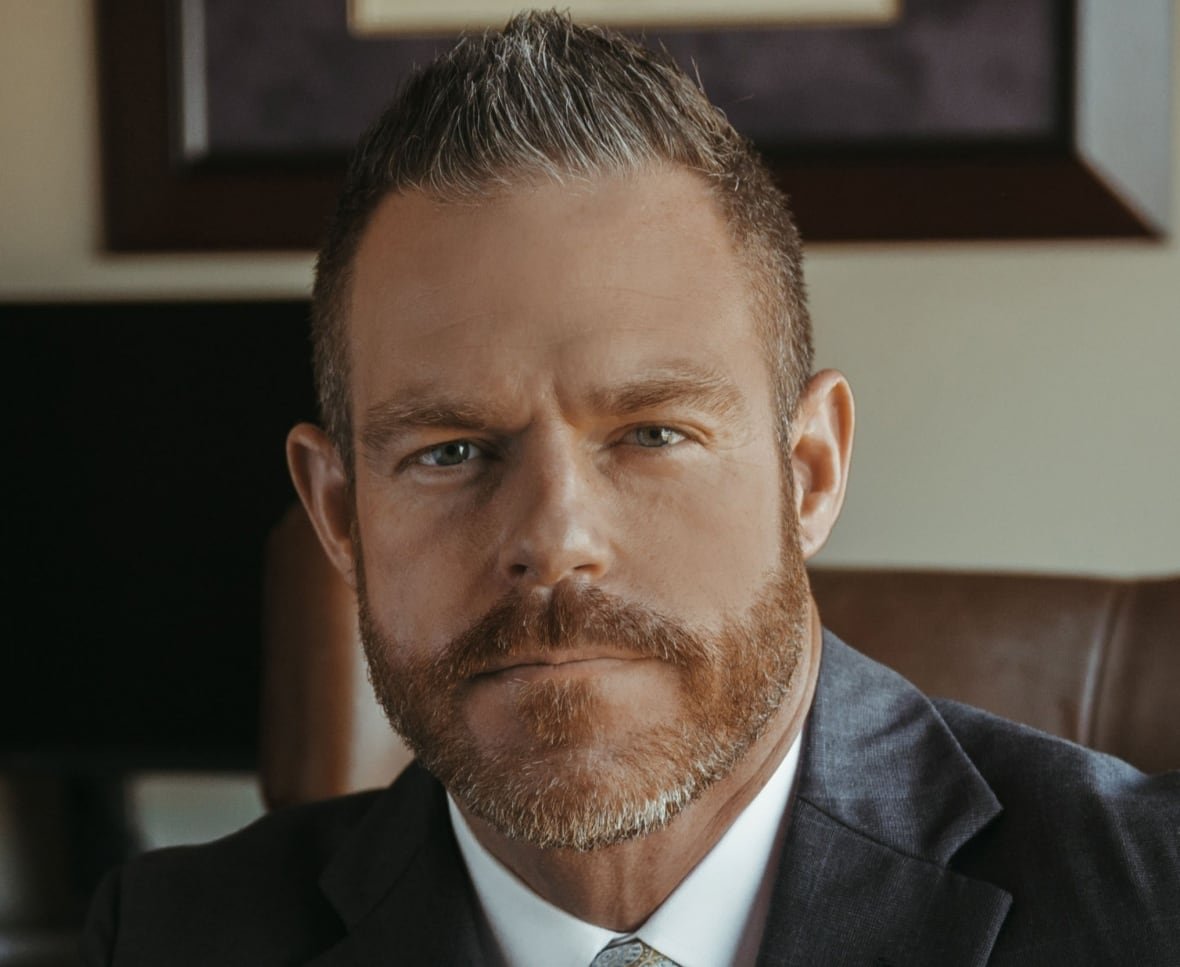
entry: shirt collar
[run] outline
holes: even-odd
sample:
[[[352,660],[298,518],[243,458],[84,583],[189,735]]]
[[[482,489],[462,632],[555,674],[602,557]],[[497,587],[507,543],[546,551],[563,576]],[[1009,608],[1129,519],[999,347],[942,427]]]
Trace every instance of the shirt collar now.
[[[684,967],[753,964],[764,928],[780,850],[794,788],[802,736],[801,731],[766,785],[738,816],[720,840],[634,935]],[[515,967],[586,967],[603,947],[623,936],[576,918],[537,895],[481,846],[448,794],[448,807],[458,843],[489,927],[505,962]]]

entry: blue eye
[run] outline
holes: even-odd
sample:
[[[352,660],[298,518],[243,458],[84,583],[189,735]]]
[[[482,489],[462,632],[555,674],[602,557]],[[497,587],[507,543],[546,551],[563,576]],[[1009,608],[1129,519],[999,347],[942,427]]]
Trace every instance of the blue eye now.
[[[479,447],[467,440],[457,440],[444,443],[424,451],[416,458],[415,462],[423,466],[444,468],[458,466],[484,454]]]
[[[642,447],[649,448],[657,448],[670,446],[685,440],[685,435],[669,427],[659,426],[639,427],[631,433],[635,443]]]

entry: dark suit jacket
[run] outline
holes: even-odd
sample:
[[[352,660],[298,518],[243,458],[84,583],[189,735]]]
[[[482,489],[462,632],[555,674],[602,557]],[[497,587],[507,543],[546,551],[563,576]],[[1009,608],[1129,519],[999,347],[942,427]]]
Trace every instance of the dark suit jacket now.
[[[1180,965],[1180,773],[1151,778],[1116,760],[954,703],[928,700],[901,678],[826,635],[816,697],[806,733],[799,783],[762,950],[760,964],[847,965],[1148,965]],[[281,811],[216,844],[147,854],[106,879],[95,899],[83,948],[88,965],[304,965],[483,964],[478,908],[450,828],[442,788],[413,765],[390,789]]]

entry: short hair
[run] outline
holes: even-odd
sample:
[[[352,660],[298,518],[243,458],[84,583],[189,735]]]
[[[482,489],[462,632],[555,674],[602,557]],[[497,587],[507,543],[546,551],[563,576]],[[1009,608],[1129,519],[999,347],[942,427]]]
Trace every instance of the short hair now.
[[[436,61],[416,71],[359,142],[349,164],[336,211],[317,261],[311,311],[314,365],[322,423],[339,452],[350,480],[355,471],[349,377],[348,319],[352,270],[361,238],[378,204],[390,193],[422,191],[443,202],[475,200],[543,179],[590,178],[676,166],[699,175],[718,206],[747,271],[758,332],[764,343],[779,416],[778,432],[785,460],[790,416],[812,369],[812,341],[803,280],[801,243],[786,200],[753,148],[665,51],[654,51],[617,32],[573,23],[565,13],[532,11],[517,15],[501,30],[466,36]]]

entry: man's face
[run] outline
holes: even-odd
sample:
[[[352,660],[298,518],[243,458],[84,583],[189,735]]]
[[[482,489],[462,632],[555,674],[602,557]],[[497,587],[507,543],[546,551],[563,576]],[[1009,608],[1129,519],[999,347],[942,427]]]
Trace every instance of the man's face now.
[[[358,438],[355,495],[356,567],[366,649],[378,694],[398,729],[463,806],[504,832],[538,845],[594,848],[657,828],[733,767],[763,728],[791,684],[806,632],[806,584],[776,437],[772,387],[739,259],[703,183],[688,173],[664,171],[562,186],[546,183],[475,204],[439,204],[418,193],[390,196],[379,207],[357,254],[350,315],[353,409]]]

